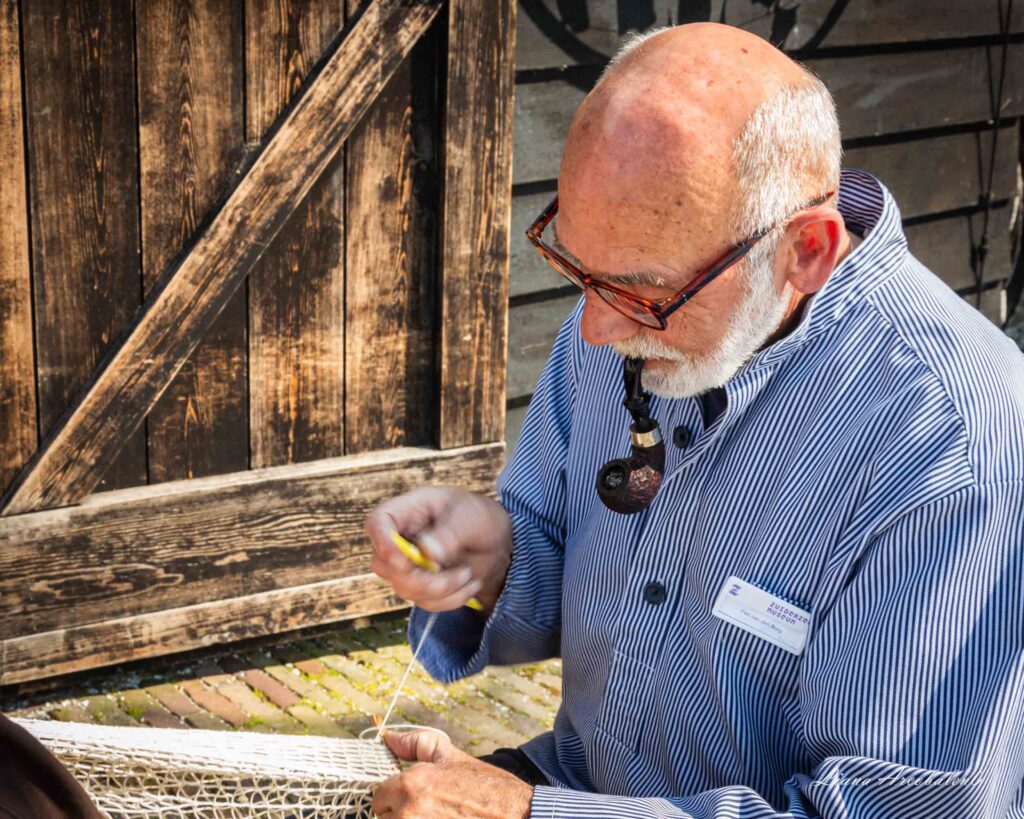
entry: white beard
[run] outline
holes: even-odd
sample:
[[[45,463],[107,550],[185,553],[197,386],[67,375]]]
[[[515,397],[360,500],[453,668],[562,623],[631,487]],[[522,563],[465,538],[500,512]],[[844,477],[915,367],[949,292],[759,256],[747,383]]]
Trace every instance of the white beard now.
[[[773,279],[774,247],[769,254],[756,247],[741,263],[747,268],[742,271],[746,285],[744,294],[732,317],[725,335],[715,349],[699,355],[689,355],[667,345],[653,333],[609,344],[622,357],[666,359],[674,363],[644,367],[642,379],[644,387],[654,394],[666,398],[692,397],[725,384],[764,344],[782,322],[794,292],[788,281],[782,293],[776,291]]]

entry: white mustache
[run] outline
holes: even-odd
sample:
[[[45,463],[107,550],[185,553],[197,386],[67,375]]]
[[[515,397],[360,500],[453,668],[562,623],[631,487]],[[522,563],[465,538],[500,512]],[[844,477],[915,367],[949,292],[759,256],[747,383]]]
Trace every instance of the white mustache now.
[[[642,336],[611,343],[610,345],[614,351],[625,358],[653,358],[666,359],[674,361],[686,361],[690,358],[679,351],[652,337]]]

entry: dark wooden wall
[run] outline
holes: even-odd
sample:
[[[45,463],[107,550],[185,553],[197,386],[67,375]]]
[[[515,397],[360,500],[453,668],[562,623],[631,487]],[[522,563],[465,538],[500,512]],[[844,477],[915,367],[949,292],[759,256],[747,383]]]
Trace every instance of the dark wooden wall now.
[[[0,0],[0,209],[0,283],[5,295],[0,332],[0,492],[55,425],[166,269],[240,173],[249,147],[259,143],[352,11],[342,0],[78,0]],[[405,61],[336,160],[276,239],[138,430],[131,434],[100,490],[212,475],[434,441],[437,246],[440,47],[445,23],[439,21]]]
[[[626,33],[672,23],[713,20],[741,26],[772,40],[819,75],[836,97],[844,139],[845,164],[873,172],[890,188],[899,203],[912,252],[996,322],[1003,318],[1003,286],[1011,271],[1010,221],[1019,153],[1020,118],[1024,111],[1024,2],[1014,5],[995,167],[988,254],[981,288],[977,287],[970,254],[980,234],[991,154],[991,131],[1002,44],[999,0],[807,0],[787,4],[764,0],[519,0],[517,49],[506,441],[513,446],[530,396],[560,324],[577,300],[529,245],[522,234],[554,193],[562,144],[574,111]]]
[[[379,501],[423,483],[449,483],[489,492],[503,458],[514,3],[490,3],[486,14],[471,0],[0,0],[0,684],[402,607],[384,583],[371,574],[362,518]]]

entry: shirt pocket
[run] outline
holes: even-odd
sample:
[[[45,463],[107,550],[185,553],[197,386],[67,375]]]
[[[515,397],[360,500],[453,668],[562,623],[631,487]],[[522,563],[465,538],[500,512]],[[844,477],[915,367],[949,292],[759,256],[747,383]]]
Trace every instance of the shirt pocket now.
[[[614,740],[631,753],[636,753],[641,730],[650,721],[653,698],[650,694],[652,670],[649,666],[615,649],[596,726],[601,732]]]

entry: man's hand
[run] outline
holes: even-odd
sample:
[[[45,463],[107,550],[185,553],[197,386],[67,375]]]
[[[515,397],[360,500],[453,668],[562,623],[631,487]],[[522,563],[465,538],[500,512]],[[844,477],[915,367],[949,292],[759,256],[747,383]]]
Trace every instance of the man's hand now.
[[[396,756],[405,761],[416,761],[421,763],[387,780],[378,787],[373,797],[373,810],[380,819],[529,819],[533,788],[510,773],[478,760],[455,748],[447,738],[432,731],[414,731],[406,733],[386,733],[383,740]]]
[[[511,523],[504,507],[488,497],[453,488],[424,487],[381,503],[365,520],[365,529],[375,549],[370,569],[390,583],[397,595],[428,611],[456,610],[475,595],[489,614],[501,592],[511,559],[512,543]],[[392,530],[416,542],[428,557],[444,569],[436,574],[417,567],[397,549],[391,538]]]

